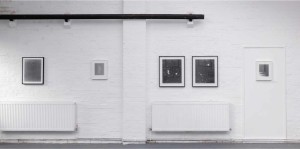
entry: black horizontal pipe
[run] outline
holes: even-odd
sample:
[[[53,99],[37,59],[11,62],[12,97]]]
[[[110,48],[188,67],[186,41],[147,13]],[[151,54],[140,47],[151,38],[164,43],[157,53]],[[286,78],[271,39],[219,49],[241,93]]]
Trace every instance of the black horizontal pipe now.
[[[199,19],[204,19],[204,15],[202,14],[0,14],[0,20],[41,20],[58,19],[62,19],[66,20],[73,19],[186,19],[192,21],[190,20]]]

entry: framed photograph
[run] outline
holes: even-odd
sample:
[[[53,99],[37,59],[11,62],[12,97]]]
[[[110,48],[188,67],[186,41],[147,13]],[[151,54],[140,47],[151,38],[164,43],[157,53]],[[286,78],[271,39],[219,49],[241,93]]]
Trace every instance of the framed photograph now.
[[[22,84],[27,85],[40,85],[44,84],[44,57],[22,57]]]
[[[218,56],[193,56],[192,59],[192,86],[195,87],[218,87]]]
[[[259,81],[271,81],[273,78],[273,62],[271,61],[256,61],[256,80]]]
[[[94,60],[93,62],[92,60],[91,67],[91,79],[95,80],[100,79],[108,79],[108,61],[106,60]]]
[[[184,87],[185,85],[185,57],[183,56],[160,56],[159,59],[159,86],[162,87]]]

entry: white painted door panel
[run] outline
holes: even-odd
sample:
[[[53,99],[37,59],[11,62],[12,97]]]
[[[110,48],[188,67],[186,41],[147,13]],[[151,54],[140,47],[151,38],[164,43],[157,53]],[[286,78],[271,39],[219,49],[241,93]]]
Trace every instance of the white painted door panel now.
[[[284,48],[268,48],[245,48],[244,59],[244,72],[245,94],[245,135],[245,139],[286,139],[286,117],[285,94],[285,52]],[[273,61],[273,79],[270,81],[256,81],[256,61]]]

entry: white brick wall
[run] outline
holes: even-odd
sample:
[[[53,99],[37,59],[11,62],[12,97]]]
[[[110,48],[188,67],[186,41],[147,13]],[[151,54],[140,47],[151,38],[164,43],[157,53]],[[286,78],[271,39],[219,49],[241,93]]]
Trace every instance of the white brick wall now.
[[[286,46],[286,89],[287,111],[287,139],[300,139],[300,119],[299,110],[300,98],[299,89],[300,61],[298,57],[300,45],[300,2],[218,2],[196,1],[147,1],[145,5],[145,13],[205,13],[205,20],[195,22],[194,28],[188,28],[185,20],[147,20],[145,32],[138,35],[129,35],[135,32],[135,25],[140,30],[143,25],[140,21],[126,22],[115,20],[72,20],[72,25],[70,29],[63,28],[63,20],[41,21],[18,21],[16,28],[10,28],[7,21],[0,21],[0,100],[70,100],[78,103],[78,111],[79,131],[72,133],[1,133],[1,139],[70,139],[83,138],[136,139],[145,138],[157,140],[167,140],[234,139],[243,139],[243,46],[252,45]],[[191,100],[196,101],[226,101],[232,103],[232,131],[228,133],[152,133],[146,129],[151,127],[150,106],[153,101],[166,101],[170,100],[183,101]],[[136,11],[141,12],[140,7],[134,9],[135,4],[124,5],[121,1],[63,2],[0,2],[0,13],[118,13]],[[191,57],[195,55],[219,55],[219,88],[191,88]],[[186,88],[158,88],[158,57],[163,55],[179,55],[186,56]],[[21,56],[45,56],[45,86],[25,86],[21,84]],[[109,59],[109,79],[95,81],[89,80],[89,60],[102,58]],[[125,53],[138,42],[145,42],[145,49],[132,49],[133,53]],[[139,71],[138,61],[145,54],[146,67]],[[131,88],[129,83],[132,79],[136,80]],[[143,98],[136,99],[130,98],[136,95]],[[134,38],[145,34],[146,38]],[[146,115],[140,112],[145,110],[146,105]],[[140,74],[132,77],[131,73]],[[131,65],[138,69],[132,70]]]
[[[123,104],[122,139],[125,143],[129,142],[146,142],[146,61],[146,21],[144,20],[123,20]],[[123,13],[129,13],[127,14],[138,13],[145,13],[145,1],[143,0],[137,2],[130,0],[125,0],[123,3],[124,7],[123,9]]]
[[[64,100],[77,102],[78,106],[78,132],[70,133],[32,133],[28,132],[24,133],[1,133],[1,139],[64,139],[87,138],[121,138],[121,132],[122,92],[122,21],[118,20],[110,20],[106,21],[100,20],[88,20],[84,21],[72,20],[72,25],[70,29],[66,29],[63,25],[63,20],[55,20],[51,21],[18,21],[16,28],[10,28],[7,21],[1,21],[0,26],[0,52],[1,66],[0,77],[0,96],[1,100],[50,100],[59,101]],[[97,3],[88,2],[76,3],[68,3],[68,7],[60,8],[65,11],[60,11],[58,6],[61,2],[53,3],[34,2],[30,4],[24,3],[18,5],[13,3],[10,9],[17,9],[19,13],[29,13],[29,5],[34,4],[31,9],[33,14],[37,12],[50,13],[62,13],[69,12],[78,13],[82,12],[99,13],[120,13],[122,9],[120,3],[113,2]],[[41,86],[22,85],[21,80],[21,69],[22,71],[21,58],[24,56],[41,56],[45,57],[45,84]],[[98,59],[109,59],[109,80],[90,80],[90,61]]]
[[[188,3],[184,2],[178,2],[170,4],[169,2],[147,2],[147,13],[185,13],[189,12],[205,14],[205,20],[195,23],[194,28],[188,28],[185,21],[177,21],[176,23],[167,21],[147,21],[148,69],[148,116],[148,128],[151,128],[150,111],[150,106],[152,102],[159,101],[208,101],[226,101],[231,103],[232,125],[232,131],[229,133],[171,133],[155,133],[148,131],[148,137],[155,140],[197,140],[202,139],[206,140],[223,139],[243,139],[244,135],[243,108],[243,46],[285,46],[287,53],[287,68],[286,73],[287,85],[287,139],[300,139],[299,128],[300,121],[298,113],[299,108],[299,84],[298,71],[299,39],[299,31],[300,19],[295,15],[300,13],[300,2],[197,2],[193,1]],[[180,88],[158,88],[158,55],[182,55],[186,56],[186,86],[184,89]],[[195,55],[219,55],[219,88],[191,88],[191,56]]]

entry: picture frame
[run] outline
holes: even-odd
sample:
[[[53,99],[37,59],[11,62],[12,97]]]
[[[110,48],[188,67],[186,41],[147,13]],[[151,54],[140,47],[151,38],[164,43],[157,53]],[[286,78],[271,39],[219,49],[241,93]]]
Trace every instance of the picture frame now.
[[[44,57],[22,57],[22,84],[27,85],[43,85],[44,83]]]
[[[185,56],[159,56],[159,87],[185,87]]]
[[[273,78],[273,62],[271,61],[256,61],[256,80],[259,81],[271,81]]]
[[[192,87],[218,87],[218,56],[192,56]]]
[[[108,60],[93,60],[91,63],[91,79],[94,80],[103,80],[108,79]]]

